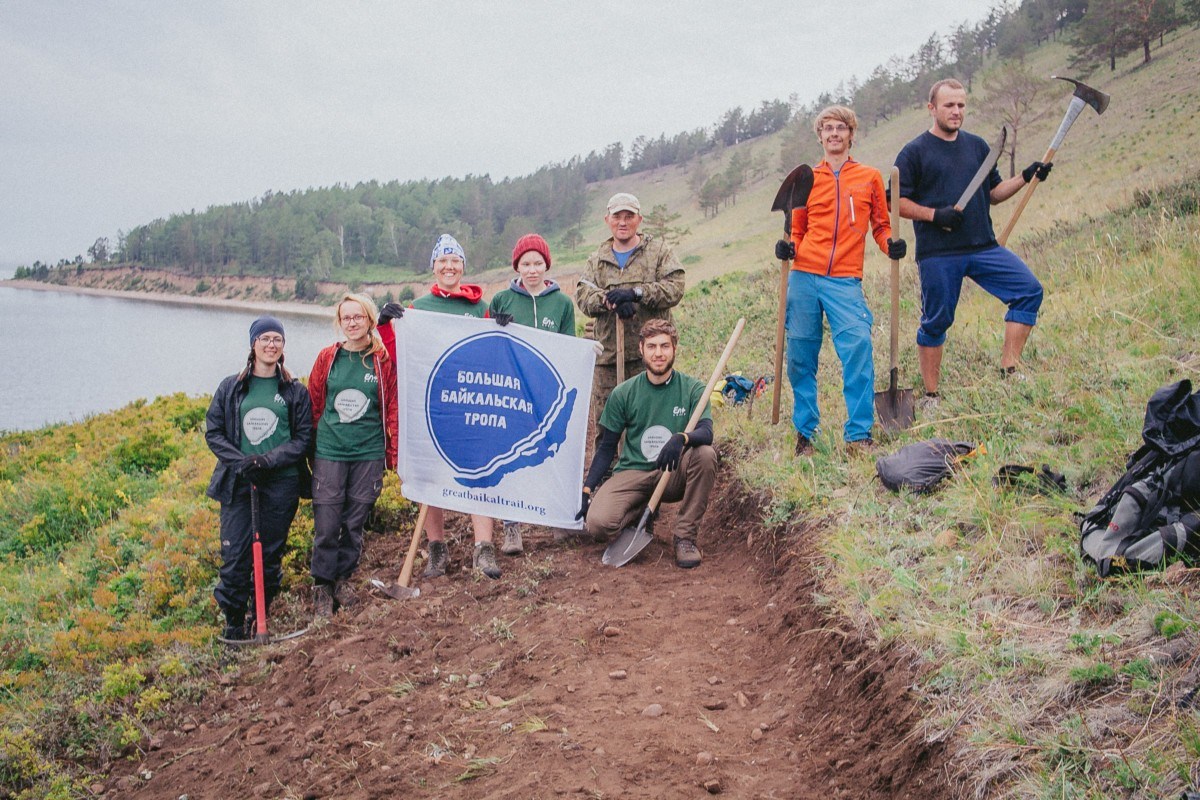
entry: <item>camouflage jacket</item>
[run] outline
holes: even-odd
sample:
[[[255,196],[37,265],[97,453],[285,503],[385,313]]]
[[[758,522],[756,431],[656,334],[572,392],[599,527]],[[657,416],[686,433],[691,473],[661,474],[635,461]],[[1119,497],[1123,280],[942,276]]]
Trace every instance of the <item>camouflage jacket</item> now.
[[[576,302],[583,313],[595,319],[595,338],[603,344],[604,352],[597,360],[597,364],[612,365],[616,363],[616,315],[604,305],[604,296],[608,290],[618,288],[642,288],[643,294],[634,317],[625,321],[625,360],[639,360],[638,332],[643,324],[652,319],[672,319],[671,308],[679,303],[684,293],[685,279],[684,269],[668,245],[648,234],[642,234],[640,243],[631,254],[624,270],[620,269],[613,254],[612,237],[603,243],[589,258],[576,291]]]

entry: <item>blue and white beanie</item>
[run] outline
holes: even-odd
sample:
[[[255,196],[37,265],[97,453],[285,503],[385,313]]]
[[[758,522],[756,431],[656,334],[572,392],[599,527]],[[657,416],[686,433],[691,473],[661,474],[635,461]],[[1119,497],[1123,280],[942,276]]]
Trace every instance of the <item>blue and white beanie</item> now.
[[[451,234],[442,234],[438,239],[434,246],[430,260],[430,268],[433,269],[435,260],[440,257],[446,255],[458,255],[463,261],[465,270],[465,251],[459,242]]]

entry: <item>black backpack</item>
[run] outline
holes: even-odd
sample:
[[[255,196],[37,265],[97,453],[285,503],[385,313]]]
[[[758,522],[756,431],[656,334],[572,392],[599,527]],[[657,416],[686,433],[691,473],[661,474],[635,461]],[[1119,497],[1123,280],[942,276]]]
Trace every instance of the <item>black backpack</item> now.
[[[951,474],[959,462],[975,450],[975,445],[967,442],[956,442],[944,439],[932,439],[904,446],[895,453],[878,458],[876,462],[877,475],[885,486],[894,491],[905,488],[917,493],[930,493],[941,481]]]
[[[1094,564],[1102,578],[1115,573],[1161,567],[1169,557],[1177,555],[1193,557],[1200,553],[1200,446],[1200,392],[1193,394],[1188,379],[1159,388],[1148,403],[1143,430],[1144,444],[1126,459],[1126,471],[1080,520],[1082,556]]]

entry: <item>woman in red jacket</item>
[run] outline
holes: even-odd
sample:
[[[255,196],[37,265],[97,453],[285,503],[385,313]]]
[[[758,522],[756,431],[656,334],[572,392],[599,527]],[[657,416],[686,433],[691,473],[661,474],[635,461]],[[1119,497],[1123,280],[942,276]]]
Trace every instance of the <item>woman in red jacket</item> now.
[[[335,307],[335,326],[346,339],[322,350],[314,363],[308,388],[313,410],[315,453],[313,464],[314,537],[311,570],[314,581],[314,611],[316,618],[328,618],[339,608],[356,602],[349,581],[360,560],[364,524],[382,488],[384,469],[395,469],[397,453],[397,383],[395,367],[377,332],[378,311],[368,295],[346,293]]]

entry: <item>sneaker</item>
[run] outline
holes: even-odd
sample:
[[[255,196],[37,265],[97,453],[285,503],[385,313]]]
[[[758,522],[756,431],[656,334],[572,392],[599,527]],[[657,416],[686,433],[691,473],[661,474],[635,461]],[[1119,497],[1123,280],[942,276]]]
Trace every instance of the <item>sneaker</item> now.
[[[504,521],[502,525],[504,537],[500,552],[506,555],[514,556],[523,554],[523,545],[520,522]]]
[[[480,571],[486,576],[492,579],[499,579],[502,573],[497,561],[494,547],[491,542],[477,542],[474,547],[473,560],[472,564],[473,568]]]
[[[802,433],[797,432],[794,456],[806,456],[813,454],[813,445],[810,439]]]
[[[335,608],[350,607],[354,605],[358,602],[358,598],[353,588],[348,580],[338,580],[333,587],[333,595]]]
[[[425,568],[422,574],[423,577],[428,578],[440,577],[445,575],[447,570],[449,561],[448,552],[448,547],[444,541],[429,541],[429,557]]]
[[[334,609],[333,610],[334,599],[332,586],[325,584],[318,584],[313,587],[313,598],[314,620],[327,620],[332,617]]]
[[[940,396],[937,392],[931,393],[927,393],[916,400],[916,410],[924,415],[929,416],[935,415],[939,412],[940,406]]]
[[[702,561],[702,556],[700,551],[693,540],[679,537],[674,537],[674,553],[676,566],[685,569],[690,569],[699,566]]]
[[[1000,379],[1018,382],[1023,382],[1027,380],[1027,376],[1015,366],[1004,367],[1000,367]]]
[[[237,625],[227,624],[224,628],[220,638],[228,642],[236,642],[249,641],[251,638],[244,624]]]

